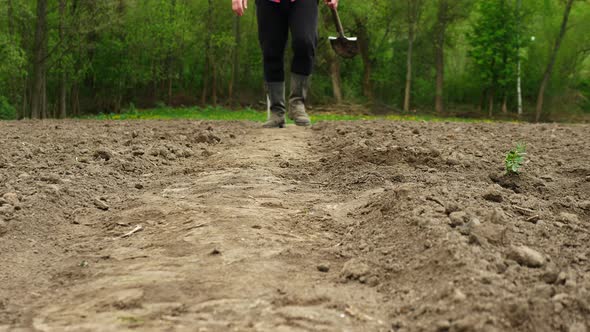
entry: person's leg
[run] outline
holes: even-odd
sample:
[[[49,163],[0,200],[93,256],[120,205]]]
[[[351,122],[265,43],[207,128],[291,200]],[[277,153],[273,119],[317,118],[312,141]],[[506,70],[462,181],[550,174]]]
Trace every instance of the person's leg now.
[[[307,126],[311,124],[310,120],[305,109],[305,101],[307,97],[309,82],[309,78],[312,72],[318,36],[317,33],[318,25],[318,2],[315,0],[298,0],[291,4],[289,14],[289,26],[291,33],[293,53],[294,53],[291,69],[291,88],[289,100],[289,117],[295,121],[296,125]]]
[[[288,38],[288,17],[285,10],[285,6],[280,3],[275,3],[268,0],[256,0],[259,40],[263,55],[264,75],[270,106],[271,113],[269,119],[263,126],[269,128],[284,127],[286,110],[285,103],[285,91],[284,54],[286,45]]]
[[[266,0],[257,0],[256,3],[259,42],[263,53],[264,77],[266,82],[284,82],[284,57],[285,49],[288,38],[288,17],[284,7],[281,3],[277,3]]]
[[[303,76],[311,76],[316,50],[318,35],[318,4],[317,0],[298,0],[290,4],[289,17],[289,26],[291,33],[293,53],[291,72]]]

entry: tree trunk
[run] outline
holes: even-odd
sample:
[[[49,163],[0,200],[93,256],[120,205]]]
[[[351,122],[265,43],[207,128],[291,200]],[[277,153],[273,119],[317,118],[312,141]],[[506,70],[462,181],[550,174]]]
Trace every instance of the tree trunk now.
[[[520,54],[521,40],[520,36],[521,30],[521,14],[522,0],[517,1],[518,25],[518,36],[517,40],[518,46],[518,51],[517,56],[518,54],[517,65],[517,97],[518,109],[517,113],[520,118],[523,113],[522,85],[521,74],[521,61]]]
[[[208,0],[207,21],[207,34],[205,44],[205,63],[203,75],[203,88],[201,98],[201,103],[206,105],[208,90],[210,89],[208,88],[210,77],[210,72],[213,66],[211,64],[212,57],[211,50],[211,36],[213,29],[213,0]]]
[[[45,95],[43,90],[46,85],[44,84],[47,46],[47,0],[37,0],[37,18],[34,42],[33,55],[33,87],[31,95],[31,118],[36,119],[40,119],[45,114],[46,110],[44,109],[45,103],[43,99]]]
[[[488,111],[488,115],[491,119],[493,116],[494,104],[495,90],[494,86],[492,86],[489,90],[489,100]]]
[[[41,119],[45,119],[49,118],[49,113],[47,99],[47,72],[46,68],[44,68],[42,81],[41,98]]]
[[[72,86],[71,91],[71,115],[75,116],[79,116],[81,112],[80,108],[79,93],[79,85],[76,83]]]
[[[64,67],[62,59],[61,61],[62,56],[60,56],[59,65],[61,71],[59,87],[59,99],[57,117],[61,119],[66,118],[67,114],[66,106],[67,100],[67,95],[66,91],[67,87],[66,76],[65,68]],[[64,40],[64,26],[65,18],[66,0],[59,0],[59,14],[60,18],[59,23],[59,37],[62,48],[66,48],[63,46]]]
[[[489,95],[488,115],[491,119],[493,117],[494,107],[494,100],[496,92],[498,85],[498,80],[497,75],[495,69],[496,59],[492,60],[491,68],[492,68],[491,72],[494,73],[489,83],[489,87],[488,91]]]
[[[336,56],[332,55],[330,57],[330,74],[332,82],[333,92],[334,97],[337,104],[342,103],[342,96],[341,81],[340,64],[339,60]]]
[[[405,88],[404,105],[403,109],[406,113],[410,111],[410,107],[412,76],[412,64],[413,42],[413,32],[410,32],[409,35],[408,47],[407,58],[407,64],[406,83]],[[414,30],[411,27],[410,30]]]
[[[228,97],[230,104],[233,104],[234,92],[235,86],[239,76],[239,52],[241,41],[240,17],[236,16],[234,20],[234,41],[233,56],[231,77],[230,79],[228,91]]]
[[[508,98],[507,94],[504,94],[502,105],[502,112],[503,114],[507,114],[508,113],[507,102]]]
[[[157,73],[157,66],[158,66],[152,59],[151,63],[152,87],[152,94],[159,102],[160,100],[160,96],[158,92],[159,91],[158,87],[159,81],[159,77]]]
[[[557,38],[548,63],[544,75],[539,91],[537,100],[535,121],[539,123],[543,108],[545,91],[548,84],[549,83],[559,50],[564,37],[567,30],[567,26],[569,17],[573,4],[574,0],[567,0],[564,14],[561,26],[560,32]]]
[[[407,64],[406,82],[405,86],[404,107],[405,112],[410,112],[411,97],[413,56],[413,50],[416,28],[418,23],[420,7],[421,7],[421,0],[408,0],[408,41]]]
[[[174,69],[175,59],[172,48],[168,52],[166,61],[167,77],[167,101],[168,105],[173,105],[173,80],[175,71]],[[170,15],[172,23],[176,17],[176,0],[171,0]]]
[[[332,90],[334,99],[337,104],[343,103],[342,102],[341,75],[340,70],[340,62],[338,57],[332,49],[328,47],[329,48],[324,48],[324,53],[325,61],[329,64],[329,68],[330,76],[332,84]],[[331,15],[322,15],[323,27],[329,29],[333,28],[333,20]]]
[[[212,88],[211,86],[212,100],[213,106],[217,106],[217,78],[218,80],[217,73],[217,66],[215,62],[214,61],[214,57],[211,58],[212,79]]]
[[[522,95],[521,74],[521,63],[520,59],[518,60],[517,69],[518,74],[517,81],[517,97],[518,109],[517,113],[519,117],[522,116],[523,112],[523,100]]]
[[[14,9],[13,5],[12,0],[7,0],[7,13],[8,39],[9,42],[14,44],[16,39],[15,38],[14,13]],[[13,100],[16,105],[19,95],[18,90],[20,85],[16,82],[8,85],[7,89],[7,93],[9,100]],[[19,119],[20,111],[17,106],[16,111],[16,118]]]
[[[439,0],[438,19],[435,46],[435,56],[436,78],[435,107],[436,112],[440,114],[444,113],[444,53],[445,35],[447,23],[447,16],[448,4],[447,0]]]
[[[173,103],[173,91],[172,86],[173,88],[173,82],[172,75],[171,73],[168,79],[167,89],[168,101],[168,105],[172,105]]]
[[[203,85],[201,95],[201,105],[205,105],[207,101],[208,86],[209,78],[209,59],[206,55],[203,73]]]
[[[358,30],[358,39],[359,47],[364,69],[363,76],[362,87],[363,85],[363,95],[370,101],[368,102],[373,102],[373,95],[371,78],[372,74],[372,65],[370,56],[369,43],[370,43],[367,31],[366,30],[365,23],[358,19],[357,18],[356,22]]]
[[[9,37],[11,41],[13,40],[14,32],[14,9],[12,0],[8,0],[7,7],[7,20]]]
[[[67,116],[67,91],[66,74],[62,73],[60,78],[59,95],[59,101],[58,112],[57,117],[60,119],[65,119]]]
[[[481,113],[483,110],[485,106],[485,102],[487,97],[488,88],[484,88],[481,93],[480,96],[479,102],[477,108],[478,113]]]
[[[23,86],[23,92],[22,103],[21,107],[20,114],[17,114],[17,119],[20,120],[27,117],[27,113],[28,107],[27,108],[28,102],[28,83],[28,79],[25,75]]]

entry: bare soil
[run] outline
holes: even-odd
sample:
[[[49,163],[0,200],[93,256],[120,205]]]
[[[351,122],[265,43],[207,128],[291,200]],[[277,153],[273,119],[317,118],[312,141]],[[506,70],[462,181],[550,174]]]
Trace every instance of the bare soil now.
[[[0,331],[505,331],[587,331],[590,321],[590,126],[378,122],[320,123],[309,129],[261,130],[255,124],[234,122],[146,121],[139,122],[47,121],[43,122],[0,122]],[[528,143],[527,163],[519,176],[505,176],[502,170],[504,154],[518,142]]]

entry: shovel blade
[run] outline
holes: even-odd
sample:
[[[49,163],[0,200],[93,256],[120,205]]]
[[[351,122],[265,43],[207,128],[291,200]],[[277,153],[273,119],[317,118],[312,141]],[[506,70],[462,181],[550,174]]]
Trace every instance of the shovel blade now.
[[[340,56],[344,58],[352,58],[359,53],[359,47],[358,43],[357,38],[335,37],[329,37],[330,42],[335,52]]]

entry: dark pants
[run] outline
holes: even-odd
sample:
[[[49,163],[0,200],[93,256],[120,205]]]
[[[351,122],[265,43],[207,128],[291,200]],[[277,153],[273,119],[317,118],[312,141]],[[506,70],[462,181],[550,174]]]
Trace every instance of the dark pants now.
[[[293,2],[289,0],[282,0],[279,4],[268,0],[256,0],[257,15],[259,34],[259,39],[263,54],[264,74],[266,82],[281,82],[285,81],[284,57],[289,31],[291,32],[293,54],[291,72],[301,75],[310,76],[312,70],[317,42],[318,0],[297,0]]]

